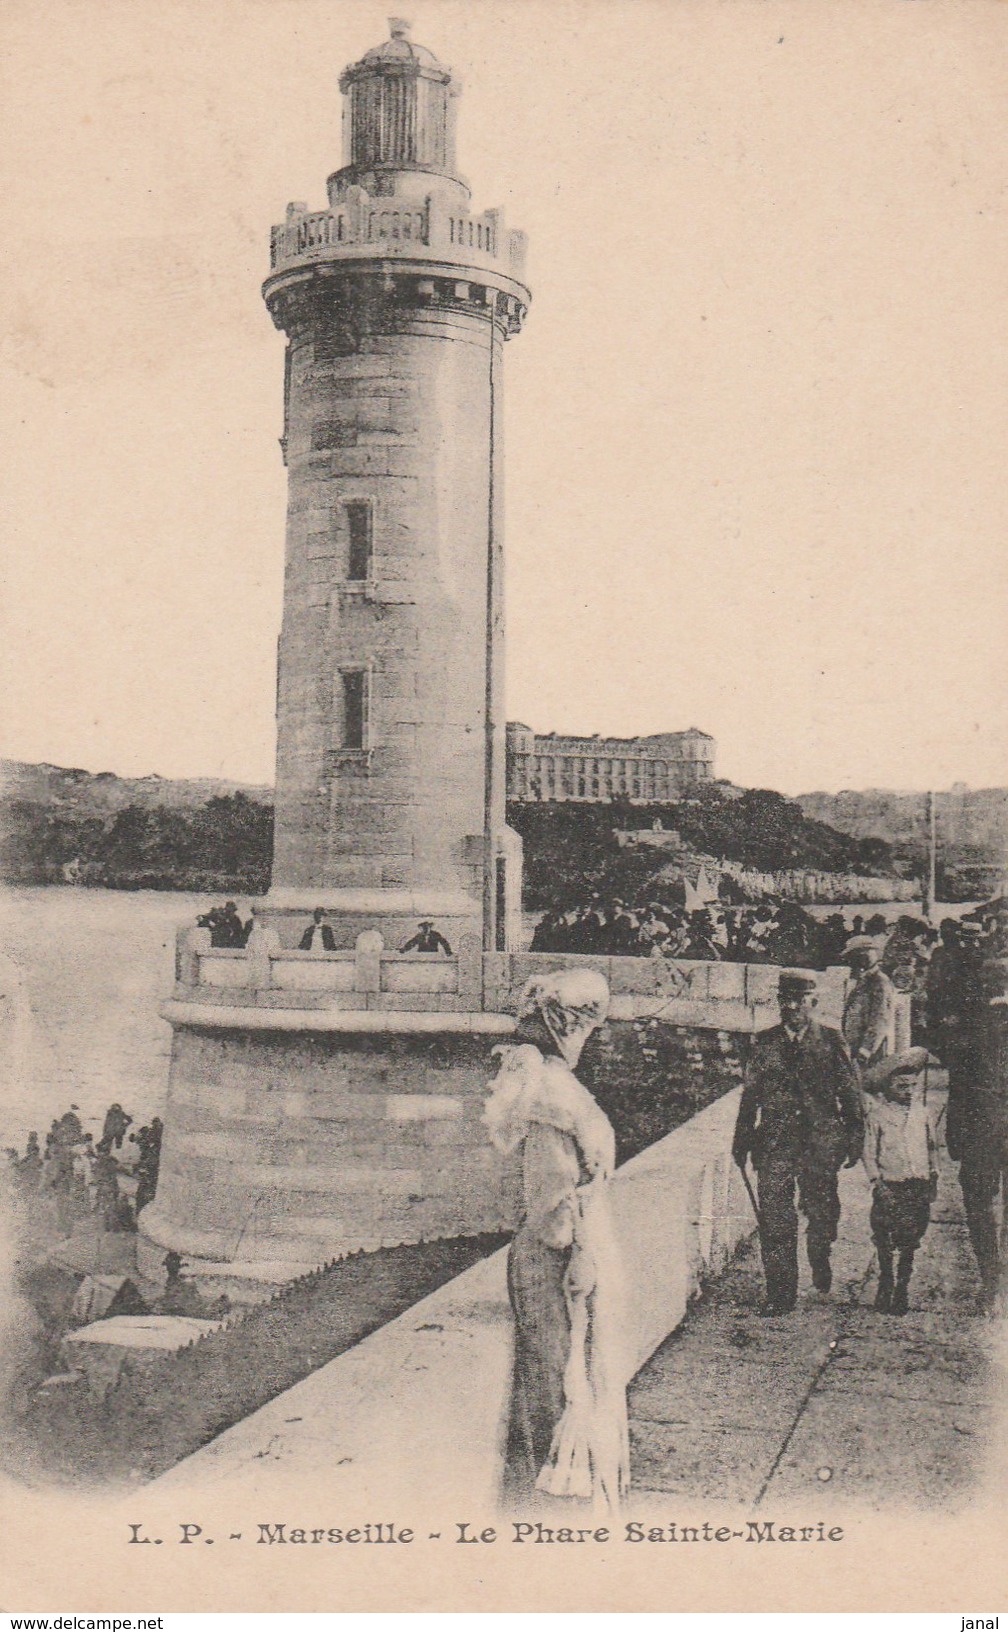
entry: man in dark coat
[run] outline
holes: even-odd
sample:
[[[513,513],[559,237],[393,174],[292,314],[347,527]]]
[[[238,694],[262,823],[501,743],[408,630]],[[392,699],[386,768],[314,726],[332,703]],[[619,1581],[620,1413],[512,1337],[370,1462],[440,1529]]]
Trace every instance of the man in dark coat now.
[[[213,907],[208,913],[197,916],[197,926],[210,929],[212,948],[240,948],[244,946],[247,932],[238,914],[236,902],[228,900],[223,907]]]
[[[101,1143],[111,1150],[112,1146],[121,1150],[124,1138],[133,1119],[118,1102],[113,1102],[105,1113]]]
[[[927,979],[927,1007],[930,1044],[949,1073],[949,1091],[952,1096],[975,1075],[973,1058],[978,1010],[981,959],[978,945],[972,944],[978,939],[969,926],[963,931],[953,919],[945,918],[940,927],[941,940],[931,956]]]
[[[452,956],[452,950],[448,942],[434,926],[433,921],[425,920],[420,923],[417,933],[403,944],[400,949],[401,953],[417,952],[424,954],[443,953],[448,956]]]
[[[815,978],[802,972],[783,971],[778,982],[781,1023],[756,1037],[748,1064],[733,1142],[733,1159],[743,1171],[750,1155],[757,1172],[761,1250],[766,1281],[766,1314],[787,1314],[796,1307],[798,1284],[796,1185],[799,1205],[807,1220],[807,1249],[815,1288],[826,1293],[831,1285],[830,1249],[836,1238],[840,1209],[836,1178],[841,1164],[852,1168],[860,1159],[864,1138],[864,1120],[857,1078],[841,1033],[820,1023],[815,1015]]]
[[[999,1295],[1004,1296],[1005,1222],[1008,1205],[1008,959],[990,959],[978,979],[982,1009],[974,1022],[973,1079],[950,1082],[946,1136],[949,1155],[960,1162],[959,1176],[967,1222],[981,1282],[978,1310],[982,1315],[994,1312]],[[1001,1218],[997,1216],[999,1191],[1001,1195]]]
[[[92,1178],[94,1193],[94,1210],[103,1231],[112,1232],[119,1228],[119,1206],[120,1202],[119,1181],[120,1165],[112,1153],[111,1142],[103,1138],[97,1145],[92,1160]]]
[[[135,1169],[138,1181],[135,1199],[136,1214],[153,1200],[156,1194],[159,1171],[160,1150],[163,1125],[160,1118],[154,1117],[150,1126],[142,1126],[136,1134],[129,1137],[138,1146],[138,1155]]]
[[[939,1041],[941,1029],[950,1019],[955,1022],[958,1012],[958,991],[964,959],[959,938],[958,924],[953,918],[947,917],[940,922],[940,939],[932,954],[929,965],[927,983],[929,1022],[933,1028],[932,1047]]]
[[[318,906],[313,913],[313,922],[304,932],[299,943],[299,950],[336,951],[336,946],[334,933],[330,925],[324,923],[324,909]]]

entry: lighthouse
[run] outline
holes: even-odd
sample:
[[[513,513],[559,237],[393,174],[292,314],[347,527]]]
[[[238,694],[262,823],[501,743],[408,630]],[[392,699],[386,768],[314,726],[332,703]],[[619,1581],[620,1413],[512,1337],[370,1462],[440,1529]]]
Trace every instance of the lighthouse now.
[[[494,210],[474,211],[455,156],[456,81],[396,18],[389,39],[343,71],[343,163],[328,179],[326,209],[292,203],[272,232],[264,301],[285,342],[282,451],[289,476],[283,616],[278,649],[275,841],[272,883],[244,949],[213,946],[209,929],[187,926],[178,935],[175,991],[160,1012],[173,1029],[158,1193],[140,1217],[140,1256],[151,1275],[171,1248],[242,1296],[346,1252],[506,1228],[515,1221],[515,1169],[490,1148],[481,1116],[494,1046],[513,1032],[513,985],[527,977],[520,952],[521,846],[505,824],[501,410],[504,343],[521,329],[530,298],[524,279],[526,240]],[[422,919],[438,928],[440,956],[408,945]],[[319,906],[330,934],[304,937]]]
[[[389,38],[343,71],[343,165],[327,179],[328,207],[318,212],[293,202],[273,232],[264,298],[273,320],[286,336],[282,448],[289,481],[283,619],[278,655],[275,841],[267,919],[278,926],[318,904],[326,908],[340,946],[372,927],[395,945],[423,918],[433,919],[452,942],[475,926],[487,951],[516,945],[520,904],[520,841],[506,829],[503,702],[502,406],[504,342],[520,331],[530,298],[524,279],[526,239],[494,209],[476,213],[455,161],[455,116],[459,87],[448,70],[394,17]]]

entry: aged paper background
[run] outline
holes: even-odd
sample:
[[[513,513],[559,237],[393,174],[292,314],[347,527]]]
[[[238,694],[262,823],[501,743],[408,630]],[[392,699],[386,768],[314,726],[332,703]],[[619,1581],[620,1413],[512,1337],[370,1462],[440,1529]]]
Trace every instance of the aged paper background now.
[[[325,174],[338,163],[337,72],[386,31],[379,7],[281,0],[215,0],[209,5],[14,2],[5,9],[3,174],[17,295],[3,316],[9,366],[34,403],[70,384],[75,414],[9,419],[10,503],[17,518],[9,581],[28,606],[8,641],[10,719],[19,743],[53,743],[34,757],[89,765],[115,738],[89,735],[93,713],[135,732],[136,769],[171,771],[156,723],[166,695],[214,769],[251,777],[271,758],[272,742],[232,765],[219,745],[223,717],[248,741],[269,713],[282,555],[283,475],[273,441],[280,422],[281,350],[249,356],[248,325],[269,329],[257,295],[268,259],[268,229],[291,196],[320,201]],[[477,198],[531,231],[534,300],[587,304],[579,357],[594,394],[613,403],[612,442],[576,437],[577,353],[559,360],[553,397],[534,399],[551,366],[509,359],[509,437],[521,450],[508,482],[513,718],[536,696],[559,716],[571,689],[570,649],[556,659],[554,634],[583,611],[578,585],[621,570],[584,523],[579,495],[603,474],[652,554],[660,594],[679,599],[682,585],[665,557],[678,517],[648,517],[646,470],[666,455],[689,469],[723,417],[734,420],[743,465],[747,457],[727,341],[712,379],[700,353],[683,355],[687,383],[674,447],[648,390],[639,391],[606,327],[606,303],[653,326],[704,277],[690,259],[691,218],[711,179],[694,154],[716,139],[700,115],[722,77],[729,124],[740,63],[765,42],[755,73],[775,142],[792,141],[797,169],[805,165],[808,112],[826,86],[850,85],[847,120],[831,101],[836,150],[850,156],[850,197],[879,212],[868,342],[892,314],[893,349],[878,359],[894,389],[886,405],[845,399],[843,357],[814,431],[832,458],[818,501],[829,509],[831,480],[867,481],[864,440],[884,433],[885,468],[917,470],[923,434],[949,483],[940,586],[909,582],[907,561],[874,554],[868,500],[846,564],[833,546],[821,569],[829,585],[870,570],[880,611],[863,633],[870,684],[845,695],[894,765],[899,697],[925,646],[934,735],[883,781],[951,780],[958,764],[948,744],[980,726],[955,716],[957,674],[968,649],[988,665],[991,685],[982,734],[1005,741],[1003,503],[991,501],[1005,419],[1003,234],[964,243],[962,276],[969,293],[946,340],[951,352],[989,335],[990,360],[956,413],[915,397],[919,349],[933,345],[929,290],[956,277],[945,236],[919,215],[915,238],[884,230],[891,198],[875,197],[862,109],[887,84],[914,133],[905,158],[910,192],[934,166],[936,215],[950,186],[949,143],[974,212],[1004,221],[1008,15],[1003,4],[826,0],[816,6],[697,0],[660,4],[427,3],[413,15],[416,34],[451,64],[480,63],[463,106],[461,152]],[[128,1499],[3,1487],[2,1600],[13,1611],[240,1609],[900,1609],[996,1612],[1006,1583],[1004,1509],[1008,1445],[992,1442],[988,1496],[967,1516],[849,1513],[842,1546],[712,1549],[697,1547],[513,1548],[422,1544],[392,1550],[127,1547],[130,1521],[169,1537],[187,1520],[218,1537],[265,1522],[495,1522],[492,1514],[417,1512],[332,1513],[323,1479],[274,1512],[240,1511],[205,1489],[166,1501],[141,1488]],[[772,702],[714,686],[719,710],[752,715],[741,735],[775,737],[780,761],[760,778],[791,792],[830,760],[829,724],[843,715],[845,688],[789,745],[787,721],[802,686],[801,631],[768,600],[759,615]],[[635,153],[607,142],[609,101],[662,94],[678,103],[695,152]],[[803,512],[794,469],[810,451],[798,426],[776,469],[732,499],[741,516],[763,490],[772,522],[761,542],[769,579],[787,571],[787,544],[773,530]],[[52,483],[60,466],[74,470],[75,503],[123,519],[122,494],[135,494],[134,531],[111,529],[79,582]],[[269,128],[269,186],[262,189],[262,154],[240,147],[200,62],[205,32],[233,40],[233,73],[249,118]],[[118,609],[122,643],[110,645],[107,620],[64,648],[30,603],[31,580],[47,580]],[[597,226],[567,262],[525,206],[523,177],[545,166],[558,196],[574,193]],[[845,254],[828,191],[818,212],[805,174],[800,192],[809,287],[828,281]],[[174,583],[196,575],[205,599],[188,648],[166,641],[159,683],[136,660],[143,629],[194,615]],[[174,417],[191,415],[199,428],[232,422],[240,448],[211,505],[215,476],[186,462],[193,448]],[[535,562],[525,526],[545,490],[566,495],[577,524],[555,560]],[[49,695],[40,678],[59,669],[82,697],[80,748],[59,745],[65,709],[45,736]],[[144,533],[156,511],[175,515],[181,542],[173,574],[159,578],[144,560]],[[733,127],[735,175],[726,192],[725,238],[745,200],[747,142],[759,149],[759,130]],[[88,453],[137,417],[136,437],[122,440],[121,489],[108,492],[107,468]],[[212,234],[241,241],[247,268],[240,290],[216,271]],[[751,291],[721,282],[716,298],[727,330],[751,318]],[[577,640],[586,669],[612,657],[601,624],[590,620]],[[613,664],[636,721],[649,697],[646,672]],[[221,615],[238,633],[238,662],[219,663],[206,638]],[[285,145],[310,117],[320,157],[298,172]],[[798,53],[804,97],[774,77],[770,46]],[[897,612],[907,594],[940,601],[940,621],[924,625]],[[588,40],[595,67],[590,96],[563,74]],[[671,222],[675,255],[658,267],[640,245]],[[718,1515],[681,1501],[664,1517],[690,1523]],[[235,572],[235,539],[249,539],[249,588]],[[174,374],[163,358],[165,326],[186,357]],[[94,87],[93,118],[68,91],[76,80]],[[78,187],[93,200],[89,226],[69,206]],[[812,321],[791,330],[797,371]],[[967,634],[979,583],[988,616]],[[746,614],[723,586],[729,629]],[[549,139],[558,127],[583,137],[576,149]],[[1006,781],[1004,760],[972,777]],[[517,355],[534,345],[535,307]],[[24,268],[38,263],[38,302]],[[229,540],[215,569],[216,530]]]

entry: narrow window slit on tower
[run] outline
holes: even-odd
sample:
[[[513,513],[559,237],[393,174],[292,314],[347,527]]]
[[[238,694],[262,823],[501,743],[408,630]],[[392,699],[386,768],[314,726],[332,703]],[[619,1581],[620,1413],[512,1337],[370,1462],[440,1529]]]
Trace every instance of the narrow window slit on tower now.
[[[357,582],[368,581],[372,575],[373,537],[373,513],[370,501],[348,501],[345,507],[349,537],[348,562],[348,580]]]
[[[367,725],[368,681],[367,671],[362,669],[341,670],[343,693],[343,748],[353,750],[362,750],[366,748]]]

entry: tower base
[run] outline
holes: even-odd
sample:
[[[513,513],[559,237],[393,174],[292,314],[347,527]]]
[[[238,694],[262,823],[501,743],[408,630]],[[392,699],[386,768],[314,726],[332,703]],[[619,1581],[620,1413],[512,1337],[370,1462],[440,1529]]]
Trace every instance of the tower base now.
[[[156,1262],[170,1248],[218,1275],[269,1283],[284,1281],[353,1251],[512,1228],[515,1221],[516,1173],[489,1146],[481,1118],[488,1080],[496,1070],[489,1051],[507,1029],[505,1017],[476,1014],[247,1011],[235,1007],[208,1018],[175,1018],[164,1141],[156,1200],[140,1216],[143,1255]]]
[[[323,908],[337,948],[351,949],[363,931],[377,931],[390,951],[406,943],[422,921],[429,919],[454,949],[465,935],[482,941],[485,921],[493,925],[493,951],[519,951],[523,945],[522,894],[522,841],[515,831],[504,825],[494,841],[493,880],[483,879],[483,837],[474,837],[466,842],[472,878],[472,888],[414,889],[313,886],[309,888],[277,885],[255,906],[256,922],[277,932],[281,948],[295,949],[316,908]],[[494,901],[488,904],[484,898],[488,882],[493,891]]]

